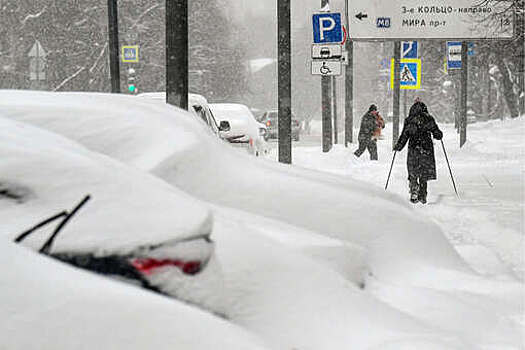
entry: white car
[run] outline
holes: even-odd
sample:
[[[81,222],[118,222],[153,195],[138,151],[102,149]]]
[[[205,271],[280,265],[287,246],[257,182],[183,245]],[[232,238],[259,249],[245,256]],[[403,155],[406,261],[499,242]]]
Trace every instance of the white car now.
[[[224,138],[224,132],[229,131],[230,127],[229,123],[225,121],[218,123],[210,109],[207,99],[203,96],[198,94],[190,93],[188,96],[188,106],[189,112],[207,125],[214,134],[221,138]],[[156,101],[166,103],[166,92],[154,92],[152,93],[144,93],[137,95],[137,97]]]
[[[211,110],[216,119],[222,122],[226,120],[229,124],[231,130],[224,132],[224,138],[231,143],[246,146],[251,154],[258,156],[268,153],[268,146],[265,140],[267,130],[265,125],[258,122],[251,111],[246,105],[238,104],[216,103],[218,104],[210,104]]]

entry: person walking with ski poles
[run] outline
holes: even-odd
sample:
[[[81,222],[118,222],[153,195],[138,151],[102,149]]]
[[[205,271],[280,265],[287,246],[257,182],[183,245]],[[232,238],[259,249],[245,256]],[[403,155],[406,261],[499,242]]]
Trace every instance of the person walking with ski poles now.
[[[438,127],[434,119],[428,112],[426,105],[417,98],[416,101],[410,109],[409,116],[405,119],[402,132],[393,150],[400,153],[408,141],[408,148],[407,165],[410,195],[410,202],[415,203],[420,202],[425,204],[427,195],[427,181],[437,179],[436,168],[432,136],[437,140],[441,140],[443,136],[442,132]]]

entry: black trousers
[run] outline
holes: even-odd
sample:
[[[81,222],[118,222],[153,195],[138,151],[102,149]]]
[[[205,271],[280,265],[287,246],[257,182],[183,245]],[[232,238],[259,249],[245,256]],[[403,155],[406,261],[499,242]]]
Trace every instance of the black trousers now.
[[[370,155],[370,159],[373,160],[378,160],[377,145],[377,141],[375,140],[361,140],[363,139],[359,140],[359,148],[353,153],[358,157],[360,157],[364,152],[367,148]]]

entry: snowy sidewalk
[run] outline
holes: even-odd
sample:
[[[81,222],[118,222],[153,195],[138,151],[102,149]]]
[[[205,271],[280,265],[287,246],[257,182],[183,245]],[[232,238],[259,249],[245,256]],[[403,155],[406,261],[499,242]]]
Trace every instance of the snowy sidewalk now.
[[[523,179],[525,159],[523,140],[525,133],[525,121],[521,118],[516,120],[492,121],[468,125],[468,143],[460,150],[457,135],[452,125],[448,124],[439,125],[444,133],[444,142],[460,196],[459,200],[455,195],[440,141],[434,141],[438,176],[438,180],[429,182],[429,201],[427,205],[416,204],[415,209],[440,225],[455,248],[474,269],[483,275],[499,275],[509,273],[520,280],[524,280],[525,266],[523,249],[524,237],[523,211],[524,197],[524,186]],[[392,158],[391,147],[392,133],[392,124],[388,123],[384,133],[386,137],[378,142],[379,162],[369,162],[367,152],[357,160],[352,153],[357,147],[356,143],[347,149],[338,144],[327,154],[321,153],[320,146],[295,147],[293,151],[293,165],[352,177],[384,188]],[[406,165],[406,148],[396,158],[388,190],[408,200],[408,193]],[[276,157],[277,149],[271,156]]]

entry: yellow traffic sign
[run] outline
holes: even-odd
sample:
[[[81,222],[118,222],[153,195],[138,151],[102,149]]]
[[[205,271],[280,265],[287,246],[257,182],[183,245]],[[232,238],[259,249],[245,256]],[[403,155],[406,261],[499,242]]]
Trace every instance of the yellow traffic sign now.
[[[421,59],[400,59],[400,89],[420,89],[422,76],[421,71]],[[390,86],[392,90],[394,87],[394,59],[391,60],[391,81]]]

